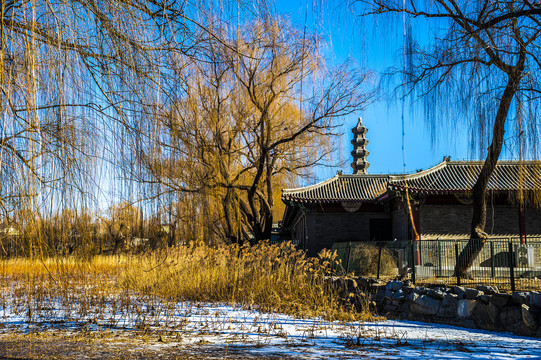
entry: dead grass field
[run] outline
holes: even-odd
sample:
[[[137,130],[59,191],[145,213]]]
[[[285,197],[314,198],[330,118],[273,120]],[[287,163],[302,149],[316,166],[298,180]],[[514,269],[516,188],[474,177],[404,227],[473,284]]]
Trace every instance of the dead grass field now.
[[[205,346],[205,344],[185,345],[178,343],[172,338],[170,343],[160,335],[145,336],[123,333],[77,334],[61,332],[49,333],[17,334],[13,333],[0,335],[0,359],[13,360],[55,359],[62,360],[85,359],[117,359],[122,360],[157,359],[169,360],[178,359],[194,360],[205,359],[283,359],[285,356],[256,356],[239,346],[219,348]]]
[[[254,246],[221,245],[216,247],[190,245],[144,255],[100,256],[89,259],[65,258],[61,257],[44,259],[12,259],[0,261],[0,316],[7,311],[30,326],[54,322],[65,323],[67,327],[88,324],[100,324],[114,327],[119,326],[119,321],[126,319],[142,328],[150,325],[150,321],[168,322],[168,318],[177,304],[184,302],[211,303],[228,303],[265,312],[276,312],[301,317],[319,316],[328,320],[346,320],[371,319],[371,314],[367,311],[360,313],[340,302],[335,290],[326,279],[337,258],[333,253],[325,253],[317,258],[309,258],[289,243],[272,245],[264,242]]]
[[[288,243],[273,245],[261,243],[254,246],[221,245],[216,247],[201,245],[180,246],[169,250],[142,255],[100,256],[87,259],[63,257],[30,260],[21,258],[0,261],[0,359],[148,359],[257,358],[242,351],[242,346],[220,348],[208,347],[204,344],[182,343],[163,335],[172,328],[181,333],[194,312],[178,304],[189,303],[196,304],[227,303],[249,309],[287,314],[297,317],[320,317],[330,320],[371,319],[370,312],[360,313],[340,303],[332,286],[325,279],[337,258],[330,252],[311,260]],[[202,310],[199,315],[208,317],[215,327],[226,326],[228,320]],[[263,324],[260,331],[264,335],[267,324]]]

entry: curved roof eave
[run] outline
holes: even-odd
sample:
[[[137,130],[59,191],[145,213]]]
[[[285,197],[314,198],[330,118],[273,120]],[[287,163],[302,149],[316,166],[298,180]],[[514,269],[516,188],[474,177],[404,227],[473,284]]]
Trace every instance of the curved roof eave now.
[[[282,201],[301,203],[327,203],[350,202],[372,202],[383,193],[387,191],[388,175],[370,175],[366,174],[354,175],[346,175],[338,174],[333,177],[317,184],[294,189],[282,189]]]

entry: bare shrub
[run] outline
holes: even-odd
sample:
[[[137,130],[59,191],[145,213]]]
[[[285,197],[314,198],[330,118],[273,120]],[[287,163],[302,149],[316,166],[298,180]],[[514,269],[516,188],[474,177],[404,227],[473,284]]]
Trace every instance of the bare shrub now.
[[[379,248],[380,247],[368,244],[357,244],[351,251],[351,256],[350,260],[351,266],[356,275],[369,276],[375,276],[377,273]],[[395,275],[397,266],[395,257],[392,255],[391,251],[383,247],[381,252],[380,275],[387,276]]]

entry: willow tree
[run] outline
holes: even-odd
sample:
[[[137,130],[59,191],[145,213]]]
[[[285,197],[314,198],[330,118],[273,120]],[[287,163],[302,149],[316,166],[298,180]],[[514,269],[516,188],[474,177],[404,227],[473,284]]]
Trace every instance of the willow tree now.
[[[303,174],[313,166],[327,159],[331,149],[328,145],[340,118],[362,108],[370,100],[370,94],[361,91],[366,75],[350,70],[345,66],[334,68],[326,66],[318,52],[318,40],[313,36],[305,33],[284,20],[268,17],[235,29],[224,27],[214,29],[221,41],[209,40],[206,61],[193,61],[183,58],[175,57],[173,68],[179,80],[174,102],[161,105],[164,114],[150,130],[148,138],[154,141],[140,141],[149,146],[138,151],[139,160],[145,170],[142,180],[159,184],[164,190],[179,193],[179,199],[199,197],[211,206],[219,206],[207,212],[206,218],[214,230],[208,231],[231,241],[260,240],[270,238],[276,206],[275,200],[284,185],[288,185],[294,175]]]
[[[130,125],[133,114],[148,111],[146,101],[149,93],[163,93],[160,80],[165,58],[172,52],[185,53],[193,49],[199,38],[201,28],[187,19],[190,11],[199,11],[195,4],[156,0],[79,0],[34,1],[6,0],[0,6],[0,208],[3,216],[11,216],[20,208],[27,207],[35,213],[47,211],[54,213],[64,207],[74,208],[93,205],[92,198],[97,193],[100,180],[91,176],[101,165],[105,147],[113,154],[117,149],[111,145],[120,134],[121,125]]]
[[[472,143],[484,145],[485,135],[490,143],[486,151],[486,158],[472,191],[473,205],[470,240],[460,256],[456,271],[464,276],[481,250],[487,237],[484,230],[486,225],[487,187],[504,145],[506,129],[517,129],[516,136],[522,144],[536,152],[535,143],[539,132],[537,110],[539,106],[541,63],[541,3],[527,0],[479,1],[432,0],[424,2],[375,0],[371,1],[361,1],[367,14],[381,16],[394,14],[396,20],[402,21],[402,15],[409,20],[424,19],[421,26],[436,25],[428,46],[421,46],[408,37],[407,52],[409,65],[404,70],[409,94],[423,97],[429,121],[441,121],[440,125],[446,129],[454,127],[461,117],[472,126]],[[515,121],[518,126],[512,127],[508,121]],[[527,119],[527,125],[522,127],[522,119]]]

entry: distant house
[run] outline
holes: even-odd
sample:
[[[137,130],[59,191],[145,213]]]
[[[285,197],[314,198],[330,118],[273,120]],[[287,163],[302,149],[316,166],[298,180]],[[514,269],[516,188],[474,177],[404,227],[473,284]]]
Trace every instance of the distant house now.
[[[16,228],[12,226],[7,226],[1,229],[0,230],[0,235],[3,237],[8,237],[19,236],[20,234],[19,230]]]
[[[283,189],[282,199],[286,206],[282,221],[282,238],[287,238],[296,242],[312,256],[324,248],[329,248],[336,242],[347,242],[422,239],[469,238],[472,210],[471,190],[484,163],[479,161],[451,161],[448,157],[432,168],[412,174],[402,175],[374,175],[365,173],[368,167],[365,135],[367,131],[360,119],[358,125],[352,130],[354,134],[353,166],[354,174],[346,175],[339,172],[332,178],[315,185],[294,189]],[[492,237],[519,237],[524,240],[529,236],[541,234],[541,211],[528,202],[519,210],[517,198],[520,191],[526,199],[535,198],[535,191],[541,191],[541,161],[500,161],[489,183],[486,232]],[[411,201],[408,207],[406,192]]]

